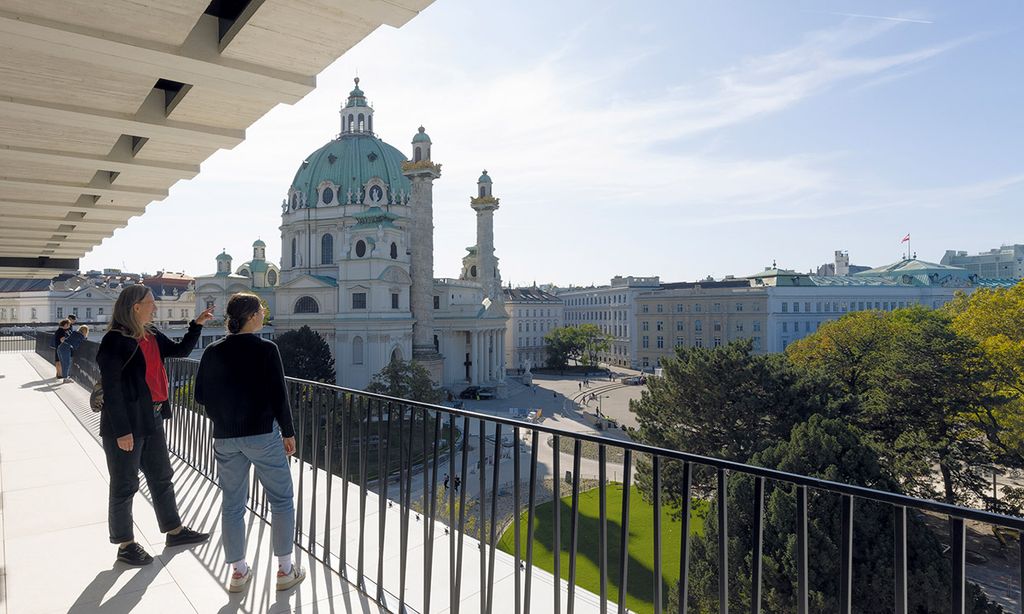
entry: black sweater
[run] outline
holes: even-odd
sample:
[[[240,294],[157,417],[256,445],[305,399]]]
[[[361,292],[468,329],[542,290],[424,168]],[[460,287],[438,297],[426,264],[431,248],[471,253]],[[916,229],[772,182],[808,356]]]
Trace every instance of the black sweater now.
[[[230,334],[207,347],[201,359],[196,379],[194,394],[196,401],[203,405],[214,426],[213,438],[230,438],[266,434],[272,432],[273,422],[277,421],[283,437],[295,437],[281,358],[276,344],[252,334]]]
[[[100,418],[100,436],[119,437],[130,433],[141,436],[152,434],[156,426],[152,398],[145,378],[146,362],[138,341],[115,330],[106,333],[101,340],[96,359],[100,369],[104,400],[104,406]],[[158,331],[154,332],[162,359],[187,357],[199,340],[203,328],[193,320],[189,325],[189,330],[180,341],[175,342]],[[169,402],[163,402],[161,410],[162,417],[168,420],[172,416]]]

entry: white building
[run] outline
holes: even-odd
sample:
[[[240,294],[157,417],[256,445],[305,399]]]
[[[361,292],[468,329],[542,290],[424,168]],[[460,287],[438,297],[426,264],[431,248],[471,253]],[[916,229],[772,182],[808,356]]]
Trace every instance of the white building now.
[[[564,303],[561,298],[535,287],[524,288],[504,288],[505,306],[509,319],[505,335],[505,363],[511,369],[523,370],[546,365],[546,345],[544,339],[545,335],[552,330],[564,326]]]
[[[392,359],[413,359],[427,367],[438,384],[455,390],[470,384],[500,387],[504,380],[504,346],[506,319],[493,238],[493,214],[500,202],[491,194],[492,182],[485,170],[469,203],[477,216],[476,241],[465,261],[461,279],[433,279],[433,242],[432,187],[442,168],[431,159],[431,140],[421,127],[412,139],[412,160],[374,135],[374,114],[357,82],[341,110],[341,134],[303,160],[282,204],[282,261],[280,285],[275,289],[275,329],[279,332],[307,325],[322,335],[333,349],[338,384],[361,389]]]
[[[940,264],[961,267],[975,274],[980,278],[989,279],[1024,279],[1024,245],[1020,244],[1003,245],[999,248],[971,255],[964,251],[947,250],[940,261]]]
[[[615,276],[607,286],[561,289],[557,294],[564,302],[565,326],[577,326],[584,324],[595,324],[612,337],[609,350],[598,356],[599,361],[616,366],[635,367],[639,340],[632,330],[635,320],[635,299],[638,294],[656,289],[661,285],[658,277]]]

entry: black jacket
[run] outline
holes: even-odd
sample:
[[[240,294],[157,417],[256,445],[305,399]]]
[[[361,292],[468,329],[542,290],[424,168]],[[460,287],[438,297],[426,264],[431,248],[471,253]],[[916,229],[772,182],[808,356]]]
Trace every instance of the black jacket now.
[[[100,419],[100,435],[117,438],[130,433],[137,436],[145,436],[153,433],[156,425],[152,397],[145,379],[146,369],[145,360],[138,341],[117,331],[108,331],[102,338],[97,355],[104,396],[104,404]],[[187,357],[199,340],[202,327],[193,320],[189,324],[189,330],[178,343],[156,330],[155,336],[162,359]],[[162,418],[171,418],[170,404],[165,402],[161,411]]]

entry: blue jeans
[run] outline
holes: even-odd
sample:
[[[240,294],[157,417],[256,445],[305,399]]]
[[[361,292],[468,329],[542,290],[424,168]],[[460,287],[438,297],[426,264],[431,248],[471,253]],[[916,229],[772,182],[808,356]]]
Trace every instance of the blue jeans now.
[[[71,374],[71,370],[73,359],[73,352],[71,348],[65,344],[58,346],[57,355],[61,363],[63,377],[69,378]]]
[[[245,505],[249,489],[250,465],[254,467],[257,478],[265,490],[272,512],[272,538],[274,554],[279,557],[292,553],[295,522],[292,479],[279,430],[275,424],[274,432],[262,435],[217,439],[214,443],[219,482],[222,492],[222,541],[227,562],[232,563],[245,559],[245,525],[244,521]]]

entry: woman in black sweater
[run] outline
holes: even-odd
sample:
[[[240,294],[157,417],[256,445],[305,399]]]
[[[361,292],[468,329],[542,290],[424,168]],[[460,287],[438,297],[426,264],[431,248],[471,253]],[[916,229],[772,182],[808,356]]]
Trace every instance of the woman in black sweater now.
[[[188,356],[199,339],[203,324],[213,317],[211,310],[206,310],[190,323],[188,331],[180,342],[171,341],[151,324],[157,308],[153,293],[146,286],[134,285],[123,288],[115,303],[110,326],[100,343],[96,359],[100,369],[104,401],[100,419],[100,433],[110,475],[108,519],[111,543],[119,544],[117,559],[130,565],[148,565],[154,559],[134,540],[132,503],[139,486],[139,469],[145,475],[161,531],[167,534],[166,545],[170,547],[198,543],[208,539],[208,534],[193,531],[182,524],[177,507],[163,422],[172,416],[168,398],[168,382],[162,361],[167,358]]]
[[[292,562],[295,519],[291,472],[287,457],[295,452],[295,437],[281,358],[276,345],[254,334],[263,327],[264,311],[258,296],[243,293],[231,296],[226,309],[228,336],[212,344],[204,351],[197,374],[194,395],[213,423],[214,446],[222,497],[222,539],[227,563],[233,566],[228,588],[232,592],[243,592],[253,575],[246,558],[244,513],[251,465],[264,489],[271,505],[273,550],[278,559],[277,590],[287,590],[305,579],[305,572]]]

